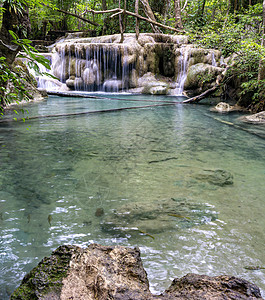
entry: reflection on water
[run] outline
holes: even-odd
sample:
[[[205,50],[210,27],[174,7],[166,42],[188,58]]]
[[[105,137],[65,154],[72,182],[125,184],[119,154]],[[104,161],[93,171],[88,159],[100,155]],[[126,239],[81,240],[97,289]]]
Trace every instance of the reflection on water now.
[[[24,275],[44,257],[61,244],[76,244],[84,247],[93,242],[109,245],[117,244],[140,247],[153,292],[158,293],[165,289],[173,278],[182,276],[189,272],[211,275],[228,274],[242,277],[255,283],[265,292],[264,270],[249,271],[243,268],[247,265],[264,265],[265,191],[265,170],[264,155],[265,151],[264,128],[239,123],[237,114],[217,116],[209,111],[207,106],[178,105],[119,111],[109,113],[66,117],[33,119],[25,123],[8,122],[0,124],[0,225],[2,234],[0,241],[1,261],[0,298],[5,300],[19,284]],[[73,113],[124,107],[149,105],[153,103],[95,99],[50,97],[47,101],[37,104],[28,104],[30,116]],[[171,98],[121,95],[121,98],[141,100],[171,100]],[[218,119],[235,123],[236,127],[222,122]]]

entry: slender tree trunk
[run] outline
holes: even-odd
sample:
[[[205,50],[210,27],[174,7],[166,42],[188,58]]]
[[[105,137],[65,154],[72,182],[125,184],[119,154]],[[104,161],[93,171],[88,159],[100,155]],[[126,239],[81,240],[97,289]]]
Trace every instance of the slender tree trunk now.
[[[120,43],[123,43],[124,39],[124,33],[123,35],[124,31],[124,25],[123,23],[124,19],[123,21],[124,14],[122,13],[123,14],[119,14],[119,24],[121,36]],[[119,0],[119,7],[121,10],[121,0]]]
[[[136,40],[138,40],[139,34],[139,18],[136,17],[136,24],[135,28],[136,36]],[[136,0],[135,3],[135,13],[138,14],[139,10],[139,0]]]
[[[181,16],[181,11],[180,0],[174,0],[175,10],[175,27],[181,29],[183,29],[183,26]]]
[[[259,69],[258,76],[258,80],[264,80],[265,78],[265,63],[264,59],[261,58],[259,62]],[[263,0],[263,16],[262,33],[262,39],[261,43],[262,47],[265,47],[265,0]]]
[[[200,9],[200,17],[203,18],[204,14],[204,12],[206,0],[203,0],[202,5]]]
[[[140,0],[144,8],[144,11],[147,17],[152,20],[155,21],[156,21],[155,17],[151,8],[149,4],[148,0]],[[161,30],[156,26],[152,24],[151,25],[152,29],[154,33],[161,33]]]
[[[102,0],[102,10],[107,10],[107,5],[106,0]]]
[[[31,29],[28,12],[28,8],[24,7],[22,11],[18,13],[18,10],[14,10],[13,6],[10,6],[9,1],[5,1],[3,7],[5,10],[3,14],[2,20],[2,24],[0,32],[0,56],[6,57],[6,62],[11,65],[13,62],[19,50],[17,45],[12,43],[13,38],[8,31],[11,30],[17,34],[21,38],[26,38],[29,33]]]
[[[164,12],[163,19],[164,17],[164,23],[166,21],[170,7],[170,3],[171,1],[170,0],[166,0],[166,2]]]

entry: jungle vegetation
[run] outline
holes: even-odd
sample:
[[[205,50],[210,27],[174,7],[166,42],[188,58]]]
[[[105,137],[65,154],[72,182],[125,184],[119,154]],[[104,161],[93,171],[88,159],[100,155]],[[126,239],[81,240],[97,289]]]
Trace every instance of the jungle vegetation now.
[[[17,72],[12,66],[15,57],[21,48],[28,50],[28,54],[34,53],[35,49],[30,45],[30,40],[39,40],[52,39],[52,34],[58,33],[62,34],[70,31],[86,31],[92,36],[104,35],[127,32],[160,32],[174,34],[188,34],[191,41],[205,47],[221,50],[224,57],[232,56],[233,62],[228,72],[228,79],[225,84],[237,86],[237,94],[240,104],[255,111],[265,110],[265,39],[264,35],[265,17],[265,0],[130,0],[27,0],[0,0],[0,88],[1,106],[5,105],[12,99],[6,99],[4,91],[7,87],[7,82],[11,80],[17,89],[11,96],[18,100],[24,97],[23,84],[18,77]],[[41,59],[39,55],[32,55],[32,61]],[[147,22],[139,17],[147,18]],[[159,27],[155,22],[160,23]]]

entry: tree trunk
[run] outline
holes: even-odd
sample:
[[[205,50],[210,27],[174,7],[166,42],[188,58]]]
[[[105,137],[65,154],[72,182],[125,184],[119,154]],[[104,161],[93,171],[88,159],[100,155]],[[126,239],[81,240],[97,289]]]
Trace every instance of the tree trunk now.
[[[14,10],[13,6],[9,6],[9,1],[5,1],[3,7],[5,10],[3,14],[2,20],[2,24],[0,32],[0,56],[6,57],[6,62],[10,65],[12,64],[19,50],[18,46],[12,43],[13,39],[9,32],[10,29],[15,33],[21,38],[26,38],[29,33],[31,28],[29,19],[28,10],[26,6],[21,13]]]
[[[140,18],[136,17],[136,23],[135,28],[136,36],[136,40],[138,40],[139,34],[139,19]],[[138,14],[139,10],[139,0],[136,0],[135,3],[135,13]]]
[[[106,0],[102,0],[102,10],[107,10],[107,5]]]
[[[264,80],[265,78],[265,63],[264,59],[261,58],[259,62],[258,81],[259,80]],[[265,0],[263,0],[263,16],[262,33],[262,37],[261,46],[264,47],[265,47]]]
[[[151,8],[149,4],[148,0],[140,0],[144,8],[144,11],[147,17],[152,20],[155,21],[156,21],[155,17]],[[152,29],[154,33],[161,33],[161,30],[156,26],[152,24],[151,25]]]
[[[175,27],[181,29],[183,29],[183,26],[181,16],[181,11],[180,0],[174,0],[175,10]]]
[[[123,15],[125,14],[121,13],[123,14],[119,14],[119,24],[121,36],[120,43],[123,43],[124,39],[124,35],[123,34],[124,32],[123,27],[124,29],[123,25],[124,27],[123,22]],[[121,0],[119,0],[119,9],[121,9]]]
[[[201,20],[203,19],[205,6],[206,0],[203,0],[202,3],[203,4],[199,7],[198,11],[198,15]]]

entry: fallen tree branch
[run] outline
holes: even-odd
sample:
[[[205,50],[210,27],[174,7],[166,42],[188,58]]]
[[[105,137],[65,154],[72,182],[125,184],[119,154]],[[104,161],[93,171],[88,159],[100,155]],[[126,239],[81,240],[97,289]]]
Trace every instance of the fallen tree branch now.
[[[152,20],[144,17],[138,14],[134,13],[131,12],[126,10],[125,13],[131,16],[133,16],[137,18],[145,21],[155,25],[162,28],[177,32],[184,32],[184,30],[178,29],[165,25],[162,24]]]
[[[207,90],[201,94],[197,96],[193,97],[183,101],[183,103],[197,103],[201,100],[205,98],[209,95],[211,94],[221,86],[221,83],[217,84],[213,87]]]
[[[117,112],[127,110],[141,109],[148,108],[159,107],[175,105],[175,103],[164,103],[162,104],[154,104],[141,106],[125,107],[119,108],[107,109],[91,111],[80,112],[74,113],[63,114],[45,115],[39,116],[27,117],[18,119],[0,119],[0,123],[7,123],[11,121],[16,121],[14,122],[22,121],[26,121],[38,119],[56,118],[69,117],[73,117],[77,116],[99,114]]]
[[[150,19],[146,18],[142,16],[137,13],[129,12],[131,11],[124,10],[120,8],[115,9],[101,11],[89,10],[86,10],[86,12],[90,12],[94,14],[100,14],[111,13],[115,13],[110,17],[114,17],[123,13],[145,21],[155,25],[159,27],[177,32],[184,32],[184,30],[177,29],[160,23]]]
[[[140,0],[141,4],[142,3],[144,10],[144,12],[147,18],[148,19],[156,22],[156,19],[154,14],[149,4],[149,1],[147,0]],[[157,27],[159,26],[154,26],[154,24],[152,23],[150,23],[152,29],[154,33],[162,33],[161,30]]]
[[[52,95],[62,97],[74,97],[85,98],[94,99],[107,100],[112,101],[110,100],[119,101],[138,102],[153,102],[157,103],[170,104],[174,105],[175,104],[179,104],[184,103],[181,101],[171,101],[173,100],[167,101],[161,100],[157,100],[151,99],[153,100],[141,99],[134,99],[107,97],[98,96],[90,95],[79,93],[74,93],[76,92],[70,93],[69,92],[47,91],[48,95]]]
[[[94,14],[99,14],[112,13],[119,12],[120,10],[120,8],[115,8],[115,9],[100,11],[96,11],[91,9],[89,10],[85,10],[86,13],[90,12]]]
[[[177,32],[184,32],[184,30],[174,28],[160,23],[144,17],[136,13],[131,12],[126,10],[120,9],[122,8],[118,8],[116,9],[100,11],[90,10],[86,10],[86,12],[90,12],[94,14],[98,14],[113,13],[115,14],[111,17],[119,15],[123,13],[137,18],[145,21],[162,28]],[[92,25],[96,26],[100,26],[99,24],[94,22],[90,20],[73,13],[62,10],[57,8],[56,10],[60,12],[65,14],[70,15],[79,19]],[[42,5],[51,9],[53,9],[53,8],[47,5],[43,4]]]
[[[100,26],[99,24],[92,21],[88,19],[73,13],[69,12],[56,8],[55,10],[60,12],[64,14],[70,15],[77,18],[94,26]],[[42,4],[42,5],[51,9],[54,9],[48,5]]]
[[[121,14],[123,14],[123,10],[119,10],[121,11],[114,13],[116,14],[111,15],[110,18],[112,18]]]

